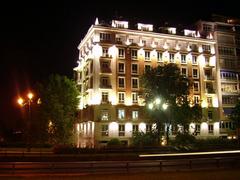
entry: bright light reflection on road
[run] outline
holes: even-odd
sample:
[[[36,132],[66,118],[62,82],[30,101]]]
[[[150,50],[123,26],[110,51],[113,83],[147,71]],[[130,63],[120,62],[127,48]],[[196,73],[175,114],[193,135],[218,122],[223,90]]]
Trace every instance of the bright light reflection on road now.
[[[231,151],[221,151],[205,152],[200,152],[184,153],[179,153],[163,154],[144,154],[138,156],[140,157],[156,157],[171,156],[183,156],[198,155],[203,155],[218,154],[225,154],[240,153],[240,150],[233,150]]]

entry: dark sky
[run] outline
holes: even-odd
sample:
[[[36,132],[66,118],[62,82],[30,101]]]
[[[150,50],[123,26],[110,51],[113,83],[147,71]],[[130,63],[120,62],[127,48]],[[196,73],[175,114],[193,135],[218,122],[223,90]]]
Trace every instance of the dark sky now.
[[[34,83],[45,78],[52,73],[58,73],[72,78],[72,70],[77,64],[78,53],[77,46],[86,33],[91,24],[94,22],[95,18],[110,20],[115,16],[122,16],[124,20],[129,20],[133,19],[143,23],[148,23],[159,24],[166,21],[180,23],[193,23],[199,19],[205,19],[213,13],[239,17],[240,13],[236,0],[230,1],[217,0],[207,2],[199,0],[191,1],[183,1],[176,3],[176,0],[168,1],[164,0],[154,1],[148,0],[144,3],[139,0],[135,1],[116,1],[111,0],[105,1],[72,1],[60,1],[57,3],[52,3],[41,1],[32,3],[23,1],[18,3],[11,1],[6,4],[1,4],[0,9],[0,38],[1,84],[0,88],[1,92],[0,106],[1,112],[0,123],[0,127],[5,127],[4,124],[12,127],[16,126],[17,116],[19,110],[15,104],[18,93],[23,94],[32,87]]]

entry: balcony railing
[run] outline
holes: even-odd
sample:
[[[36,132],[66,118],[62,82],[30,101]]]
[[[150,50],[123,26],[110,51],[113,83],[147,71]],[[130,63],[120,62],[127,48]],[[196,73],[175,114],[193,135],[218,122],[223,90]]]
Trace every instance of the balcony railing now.
[[[112,87],[112,85],[110,85],[100,84],[100,88],[107,89],[111,89]]]

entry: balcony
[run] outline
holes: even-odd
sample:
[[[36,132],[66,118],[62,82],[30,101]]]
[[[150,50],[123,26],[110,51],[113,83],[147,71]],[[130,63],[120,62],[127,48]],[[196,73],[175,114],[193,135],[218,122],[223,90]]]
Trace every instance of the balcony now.
[[[112,89],[112,85],[106,84],[100,84],[100,88],[103,89]]]
[[[205,80],[212,80],[210,81],[215,80],[213,76],[209,75],[205,75]]]
[[[107,73],[108,74],[112,73],[112,72],[110,67],[101,67],[101,73]]]
[[[205,91],[206,93],[211,94],[215,94],[215,90],[212,88],[206,88]]]

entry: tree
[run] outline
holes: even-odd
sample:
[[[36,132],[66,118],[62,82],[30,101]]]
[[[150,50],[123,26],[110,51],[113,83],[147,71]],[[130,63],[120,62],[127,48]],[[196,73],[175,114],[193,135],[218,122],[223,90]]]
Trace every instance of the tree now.
[[[156,123],[156,127],[159,137],[161,134],[161,127],[166,124],[166,131],[167,143],[169,136],[169,128],[171,124],[180,124],[184,126],[184,127],[192,121],[197,119],[201,119],[201,110],[200,106],[195,106],[191,107],[190,101],[188,100],[191,87],[191,81],[187,78],[181,74],[180,70],[176,64],[164,64],[163,66],[159,66],[155,68],[152,68],[143,74],[141,78],[142,85],[143,89],[143,94],[147,105],[155,101],[156,98],[160,98],[162,103],[163,101],[167,106],[167,108],[163,108],[155,102],[156,107],[151,109],[150,111],[148,110],[151,120]]]
[[[230,120],[231,120],[235,123],[236,127],[237,136],[238,140],[238,144],[240,144],[240,131],[239,133],[240,129],[240,102],[239,100],[233,109],[232,113],[230,115]]]
[[[74,121],[76,117],[77,107],[79,102],[78,95],[79,97],[79,92],[76,85],[74,81],[69,79],[65,76],[61,76],[57,74],[53,74],[55,75],[50,75],[48,80],[43,83],[39,83],[38,86],[39,95],[41,98],[41,117],[42,121],[44,121],[50,137],[50,140],[54,143],[61,143],[65,144],[67,143],[71,143],[71,139],[73,134],[73,129]]]

